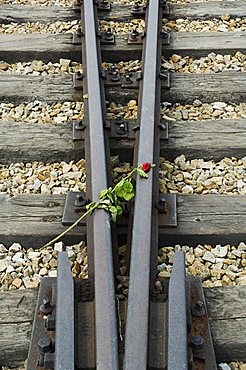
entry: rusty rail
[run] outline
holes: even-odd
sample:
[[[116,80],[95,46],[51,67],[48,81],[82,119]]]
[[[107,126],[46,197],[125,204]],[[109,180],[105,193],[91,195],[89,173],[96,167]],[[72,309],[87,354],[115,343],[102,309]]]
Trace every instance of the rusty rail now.
[[[105,110],[105,101],[99,73],[99,64],[101,60],[99,49],[99,43],[97,37],[97,22],[96,7],[93,1],[83,1],[82,12],[82,21],[84,37],[83,40],[82,56],[85,82],[83,92],[85,98],[84,103],[86,134],[87,194],[92,201],[97,201],[100,191],[108,187],[106,151],[105,146],[104,128]],[[115,295],[111,230],[109,215],[103,210],[98,210],[89,219],[87,225],[89,229],[87,242],[89,250],[93,249],[94,271],[95,301],[96,337],[96,356],[97,368],[103,370],[114,369],[118,369],[118,340],[116,310]]]
[[[157,210],[154,206],[155,195],[157,192],[155,171],[150,171],[148,181],[138,177],[136,181],[136,193],[132,233],[129,295],[126,330],[125,349],[125,362],[124,366],[125,370],[137,369],[142,370],[146,369],[147,363],[147,355],[149,304],[150,269],[151,263],[151,252],[155,247],[157,250],[158,229]],[[146,37],[143,48],[143,80],[140,87],[139,112],[139,122],[140,128],[139,133],[138,144],[135,148],[135,158],[138,163],[148,162],[152,163],[157,162],[159,154],[159,145],[158,134],[160,98],[160,86],[159,75],[160,71],[161,29],[162,9],[159,1],[154,0],[150,0],[146,16]]]
[[[149,367],[160,368],[167,366],[168,370],[188,369],[188,353],[192,352],[188,346],[190,341],[193,346],[195,361],[204,361],[205,351],[209,348],[210,358],[206,365],[202,363],[201,369],[208,370],[216,368],[201,282],[198,288],[194,286],[187,288],[187,280],[185,273],[184,254],[177,251],[170,281],[159,281],[163,289],[162,298],[157,302],[150,301],[150,293],[155,286],[158,245],[158,225],[176,226],[175,199],[167,194],[159,198],[158,173],[158,165],[160,145],[160,124],[161,74],[162,28],[162,14],[167,10],[165,1],[149,0],[146,12],[146,34],[143,45],[142,59],[143,63],[139,95],[139,113],[136,127],[139,128],[135,139],[134,160],[135,165],[146,162],[157,163],[157,168],[150,172],[148,181],[137,176],[136,183],[136,195],[133,215],[128,226],[130,253],[130,280],[128,304],[124,306],[123,320],[126,324],[125,339],[124,370],[145,370]],[[114,281],[117,264],[113,255],[114,234],[112,230],[108,213],[103,210],[98,210],[86,219],[89,268],[89,280],[72,279],[67,253],[63,250],[58,257],[58,279],[46,278],[41,283],[35,317],[32,344],[30,348],[28,370],[51,368],[65,370],[92,368],[103,370],[117,370],[123,367],[119,359],[118,330],[117,318],[120,323],[121,304],[118,308],[119,318],[117,316]],[[105,95],[101,75],[101,57],[97,26],[97,5],[108,6],[105,1],[84,0],[81,6],[84,115],[83,125],[85,142],[87,199],[96,202],[101,190],[108,187],[109,177],[109,158],[108,137],[105,133],[106,109]],[[192,330],[192,315],[203,324],[201,333]],[[168,89],[169,81],[168,76],[164,76]],[[190,332],[186,333],[188,320],[190,325]],[[157,334],[156,329],[160,322],[161,327]],[[195,305],[190,300],[191,291]],[[201,348],[201,340],[207,345]],[[152,354],[148,354],[148,349],[152,347]],[[147,362],[151,358],[153,367]],[[74,210],[74,202],[69,207]],[[159,218],[159,210],[163,214]],[[199,311],[202,303],[202,313]]]

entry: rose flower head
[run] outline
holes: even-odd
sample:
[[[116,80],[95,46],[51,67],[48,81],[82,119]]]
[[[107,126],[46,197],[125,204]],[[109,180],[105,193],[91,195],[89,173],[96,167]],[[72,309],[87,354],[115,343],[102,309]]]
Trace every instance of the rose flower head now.
[[[142,164],[141,169],[146,173],[148,173],[150,171],[151,167],[151,163],[147,162],[146,162]]]

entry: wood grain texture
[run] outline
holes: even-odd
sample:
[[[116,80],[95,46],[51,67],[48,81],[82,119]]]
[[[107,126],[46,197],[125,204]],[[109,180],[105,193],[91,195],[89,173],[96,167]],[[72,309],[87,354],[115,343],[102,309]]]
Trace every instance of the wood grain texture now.
[[[242,195],[238,196],[228,195],[213,195],[178,195],[177,199],[178,221],[178,228],[166,227],[160,227],[159,232],[159,241],[160,245],[166,245],[166,243],[191,243],[192,246],[198,243],[237,243],[245,239],[246,221],[246,215],[245,211],[246,203],[246,196]],[[63,212],[65,199],[65,195],[29,195],[23,194],[10,197],[5,194],[0,194],[0,205],[1,209],[0,220],[0,239],[2,243],[9,245],[14,242],[19,242],[26,246],[39,247],[66,229],[61,224],[61,220]],[[81,227],[77,227],[69,234],[64,238],[64,242],[73,243],[85,238],[85,224],[84,221]],[[127,230],[126,223],[122,221],[118,227],[118,232],[120,237],[126,235]]]
[[[173,73],[171,76],[171,88],[168,90],[162,89],[161,97],[162,101],[177,102],[187,104],[191,104],[195,99],[199,99],[203,102],[210,103],[216,101],[221,101],[233,103],[238,103],[246,101],[246,72],[222,72],[217,74],[195,74]],[[38,100],[49,102],[79,101],[82,100],[82,91],[76,90],[72,87],[72,79],[71,75],[34,76],[0,74],[0,100],[5,101],[18,102]],[[122,104],[126,104],[132,99],[138,100],[138,89],[123,89],[120,87],[110,87],[105,89],[106,93],[106,99],[110,101],[116,101]]]
[[[58,21],[67,21],[77,19],[80,17],[79,13],[74,11],[74,9],[69,7],[50,6],[48,10],[43,6],[24,6],[18,5],[2,4],[1,6],[0,23],[7,23],[14,22],[18,23],[33,22],[51,23]],[[203,2],[187,4],[169,4],[170,10],[169,18],[174,19],[174,18],[207,19],[215,17],[221,17],[222,14],[227,13],[232,17],[244,17],[246,14],[246,5],[244,1],[240,0],[235,3],[230,2],[218,1]],[[121,21],[125,22],[134,18],[131,14],[131,6],[127,5],[113,4],[110,12],[98,12],[99,19],[102,19],[112,21]]]
[[[195,245],[199,243],[217,243],[221,244],[226,243],[238,243],[243,240],[245,240],[246,220],[245,208],[246,196],[242,195],[238,196],[228,195],[178,195],[177,201],[178,211],[178,228],[162,228],[160,231],[160,242],[165,243],[165,239],[169,243],[174,243],[182,244],[183,242]]]
[[[169,137],[168,141],[161,141],[161,155],[170,160],[182,154],[191,159],[200,157],[206,160],[220,160],[226,156],[239,158],[245,156],[246,130],[245,132],[246,119],[239,119],[231,120],[220,120],[190,121],[169,122]],[[1,131],[0,150],[1,163],[21,162],[19,161],[28,162],[40,160],[45,162],[78,160],[84,156],[84,142],[73,142],[72,137],[72,126],[71,122],[59,124],[33,124],[22,122],[9,122],[0,120]],[[133,153],[134,140],[115,140],[110,140],[112,154],[120,154],[122,161],[130,161]],[[28,142],[28,147],[24,144]]]
[[[246,286],[240,286],[236,287],[224,287],[206,288],[204,289],[206,298],[208,312],[210,320],[210,324],[214,341],[217,361],[234,361],[238,360],[245,361],[246,351],[245,353],[246,343],[246,337],[244,331],[246,324]],[[232,347],[234,351],[230,351]]]
[[[239,286],[235,289],[230,286],[225,286],[223,287],[216,287],[212,289],[205,289],[205,293],[207,302],[207,308],[210,316],[213,320],[240,319],[246,319],[246,286]]]
[[[203,19],[220,18],[222,14],[228,13],[232,17],[239,17],[243,18],[246,14],[246,3],[242,0],[240,0],[234,3],[230,1],[217,1],[201,2],[182,4],[170,4],[170,18],[182,18],[199,19]]]
[[[246,342],[246,317],[245,310],[246,286],[240,286],[236,287],[225,287],[205,288],[204,290],[212,334],[215,348],[217,362],[239,360],[246,361],[246,354],[245,350]],[[0,364],[8,366],[17,366],[26,359],[30,341],[32,325],[37,296],[37,289],[29,289],[27,290],[18,290],[6,292],[0,292],[0,341],[1,345],[0,358]]]
[[[57,62],[61,58],[66,58],[80,62],[81,60],[81,49],[80,45],[72,45],[72,34],[58,34],[54,35],[40,34],[0,34],[0,51],[1,59],[11,63],[22,61],[28,61],[36,59],[46,62]],[[165,56],[175,53],[197,57],[205,56],[211,52],[223,54],[232,54],[238,51],[246,53],[246,33],[242,31],[240,32],[227,32],[223,33],[217,32],[192,33],[188,32],[177,32],[171,34],[171,44],[162,49]],[[102,45],[102,54],[103,60],[112,62],[125,61],[132,59],[140,59],[142,52],[142,45],[127,45],[127,35],[117,35],[115,45]]]
[[[31,334],[33,317],[36,304],[37,294],[37,289],[28,289],[22,290],[0,292],[0,349],[1,347],[0,356],[0,365],[13,366],[17,366],[23,362],[27,357]]]

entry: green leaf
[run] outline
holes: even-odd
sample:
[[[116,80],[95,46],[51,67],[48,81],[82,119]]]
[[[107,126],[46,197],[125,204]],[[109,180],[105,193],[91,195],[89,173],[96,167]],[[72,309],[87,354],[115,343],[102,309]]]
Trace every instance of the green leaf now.
[[[109,192],[109,189],[103,189],[99,194],[99,199],[101,199],[106,196]]]
[[[134,192],[130,193],[125,193],[124,199],[129,202],[129,201],[133,199],[135,194],[134,193]]]
[[[109,211],[112,213],[116,213],[117,215],[117,207],[111,205],[109,208]]]
[[[137,171],[140,176],[144,178],[148,178],[148,176],[142,169],[138,168],[137,167]]]
[[[132,181],[126,181],[123,186],[124,191],[128,193],[131,193],[133,190],[133,186],[131,182]]]
[[[124,178],[121,180],[116,184],[114,189],[117,194],[117,191],[121,189],[123,186],[125,181]]]
[[[117,207],[117,215],[120,216],[121,216],[123,212],[123,208],[121,206],[117,205],[116,209]]]

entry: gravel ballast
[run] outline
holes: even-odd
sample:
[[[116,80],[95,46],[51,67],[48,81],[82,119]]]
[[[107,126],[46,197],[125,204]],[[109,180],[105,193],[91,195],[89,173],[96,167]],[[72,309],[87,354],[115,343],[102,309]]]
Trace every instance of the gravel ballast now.
[[[202,159],[187,160],[183,154],[171,162],[162,158],[160,160],[160,169],[159,174],[160,180],[160,191],[164,193],[169,192],[169,193],[196,194],[246,194],[246,157],[241,159],[233,158],[225,158],[218,162],[210,161],[205,161]]]
[[[201,194],[235,194],[239,195],[246,194],[246,157],[242,158],[225,158],[218,162],[210,161],[205,161],[202,159],[187,160],[183,154],[172,162],[160,157],[160,167],[159,171],[160,191],[164,193]],[[9,165],[0,165],[0,192],[13,195],[18,194],[65,194],[69,191],[85,191],[85,183],[86,179],[85,168],[85,160],[83,159],[76,163],[72,161],[68,163],[64,162],[54,163],[53,164],[40,162],[25,163],[13,163]],[[112,157],[113,173],[113,179],[115,183],[123,176],[130,172],[131,167],[129,163],[120,164],[118,156]]]

